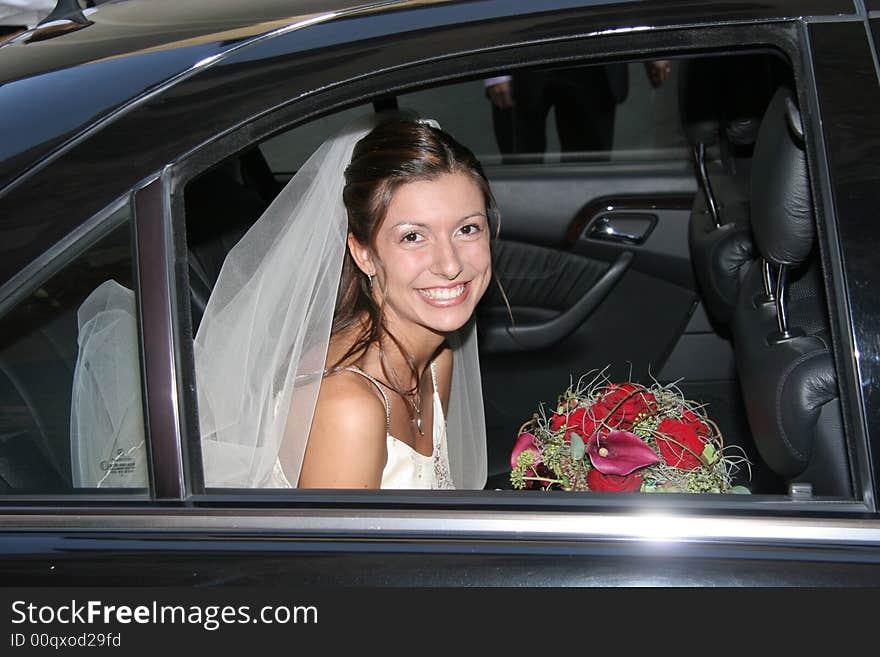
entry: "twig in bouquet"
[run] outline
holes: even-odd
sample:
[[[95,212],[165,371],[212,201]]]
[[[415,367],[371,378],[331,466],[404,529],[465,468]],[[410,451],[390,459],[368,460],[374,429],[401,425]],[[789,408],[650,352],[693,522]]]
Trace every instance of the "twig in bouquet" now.
[[[701,418],[703,422],[710,426],[711,429],[714,429],[713,435],[717,437],[718,442],[719,450],[720,451],[724,449],[723,435],[719,427],[716,422],[707,417]]]
[[[533,413],[532,417],[524,422],[517,431],[517,436],[525,432],[527,427],[537,422],[539,416],[538,413]],[[542,412],[541,414],[543,415],[543,405],[541,405],[540,409]]]
[[[741,452],[742,456],[731,456],[726,454],[722,454],[722,458],[728,469],[730,476],[735,475],[741,470],[740,466],[744,463],[748,471],[748,478],[751,479],[752,475],[751,463],[745,450],[740,445],[729,445],[724,448],[724,452],[737,450]]]
[[[601,370],[591,370],[579,377],[577,386],[574,387],[573,394],[578,397],[586,396],[592,398],[597,382],[602,381],[606,382],[610,381],[606,373],[610,366],[607,366]],[[590,382],[584,387],[583,381],[586,377],[594,375]]]
[[[561,486],[565,484],[562,479],[553,479],[545,477],[534,477],[524,476],[523,479],[525,481],[536,481],[545,483],[545,488],[550,485],[557,484]]]
[[[705,419],[709,419],[703,411],[710,405],[706,402],[702,403],[698,403],[690,400],[686,400],[685,403],[687,408],[693,412],[701,411],[700,415]]]
[[[676,385],[685,379],[681,377],[667,384],[663,384],[655,377],[651,371],[651,366],[649,363],[648,368],[648,376],[653,381],[653,385],[649,387],[654,389],[655,385],[659,389],[664,390],[669,389],[673,389],[683,397],[683,395]]]

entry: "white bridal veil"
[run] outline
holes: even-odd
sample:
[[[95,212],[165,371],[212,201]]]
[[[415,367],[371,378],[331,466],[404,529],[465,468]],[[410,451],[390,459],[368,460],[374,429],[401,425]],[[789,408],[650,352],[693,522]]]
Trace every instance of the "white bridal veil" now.
[[[194,345],[205,484],[209,487],[278,487],[277,463],[284,462],[286,479],[295,485],[298,479],[325,364],[347,236],[347,216],[342,199],[344,175],[356,143],[372,129],[374,117],[354,123],[320,146],[226,258],[198,330]],[[475,329],[473,322],[447,339],[455,352],[447,428],[450,469],[455,487],[481,489],[485,485],[487,465],[485,427]]]
[[[77,313],[78,335],[78,354],[73,376],[70,433],[72,485],[79,488],[148,488],[148,480],[138,347],[137,324],[134,293],[114,280],[107,280],[97,287],[81,304]]]

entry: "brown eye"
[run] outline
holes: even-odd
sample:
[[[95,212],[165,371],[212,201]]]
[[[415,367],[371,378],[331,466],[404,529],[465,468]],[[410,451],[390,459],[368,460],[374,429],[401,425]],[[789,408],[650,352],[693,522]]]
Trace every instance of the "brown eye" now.
[[[419,237],[417,233],[413,232],[404,234],[401,240],[402,242],[413,243],[417,242]]]

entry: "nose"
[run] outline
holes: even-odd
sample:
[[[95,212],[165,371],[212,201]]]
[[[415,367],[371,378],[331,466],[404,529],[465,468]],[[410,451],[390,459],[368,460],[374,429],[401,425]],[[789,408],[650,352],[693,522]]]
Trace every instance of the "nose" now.
[[[436,248],[432,272],[451,281],[458,277],[463,270],[463,268],[459,254],[455,246],[451,240],[441,240],[438,244]]]

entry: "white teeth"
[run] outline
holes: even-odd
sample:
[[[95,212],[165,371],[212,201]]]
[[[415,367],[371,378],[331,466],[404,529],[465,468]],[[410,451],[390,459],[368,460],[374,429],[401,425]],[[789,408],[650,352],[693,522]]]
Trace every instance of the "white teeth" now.
[[[438,288],[424,289],[418,290],[422,295],[430,299],[439,300],[447,300],[455,298],[459,296],[464,292],[465,286],[464,284],[451,288]]]

